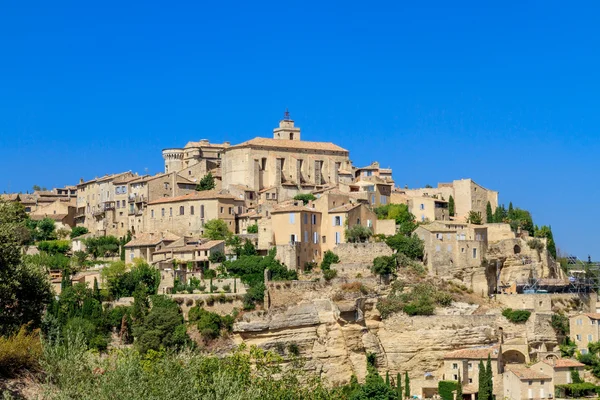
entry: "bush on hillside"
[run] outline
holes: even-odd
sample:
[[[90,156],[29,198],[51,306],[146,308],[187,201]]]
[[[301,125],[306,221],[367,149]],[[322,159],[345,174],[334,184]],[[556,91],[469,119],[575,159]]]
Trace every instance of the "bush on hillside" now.
[[[33,370],[38,368],[38,361],[42,353],[42,347],[40,339],[40,333],[38,329],[32,332],[28,332],[25,326],[22,326],[16,335],[5,337],[0,336],[0,377],[11,377],[16,376],[21,370]]]
[[[526,310],[514,310],[510,308],[507,308],[502,311],[502,315],[510,321],[510,322],[515,323],[525,323],[529,318],[531,314],[531,312]]]

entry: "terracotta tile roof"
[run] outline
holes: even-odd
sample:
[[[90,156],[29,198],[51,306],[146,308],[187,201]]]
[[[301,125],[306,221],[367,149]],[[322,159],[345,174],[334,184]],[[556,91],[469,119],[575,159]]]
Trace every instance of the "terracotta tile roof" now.
[[[0,194],[0,199],[6,201],[18,201],[20,198],[19,194]]]
[[[281,213],[294,212],[302,212],[304,211],[318,213],[320,214],[321,212],[316,210],[316,209],[305,206],[297,206],[291,205],[293,206],[285,206],[274,208],[271,212],[271,214]]]
[[[68,214],[50,214],[46,215],[30,215],[30,219],[37,221],[47,218],[51,219],[55,221],[60,221],[65,218]]]
[[[271,187],[267,187],[262,189],[258,191],[258,193],[262,193],[268,191],[272,189],[276,189],[276,187],[274,186],[269,186]]]
[[[327,151],[331,151],[348,153],[348,150],[345,149],[330,142],[315,142],[295,140],[278,139],[264,138],[258,137],[229,148],[232,149],[246,147],[266,147],[290,149],[320,150]]]
[[[163,233],[142,233],[137,235],[129,242],[123,247],[128,248],[146,246],[154,246],[158,244],[163,241],[173,242],[179,239],[180,237],[171,233],[167,231]]]
[[[598,320],[600,320],[600,313],[587,313],[583,314],[585,315],[591,319]]]
[[[487,347],[467,348],[458,350],[445,354],[443,358],[448,359],[487,359],[488,355],[490,355],[491,359],[497,359],[499,352],[499,348],[498,344],[493,346]]]
[[[113,183],[114,184],[118,185],[123,184],[125,184],[138,179],[139,178],[141,178],[137,175],[133,175],[135,176],[125,176],[114,180]]]
[[[521,367],[522,368],[513,368],[508,371],[516,375],[519,379],[524,380],[549,380],[553,379],[549,376],[538,372],[533,369]]]
[[[201,191],[175,197],[166,197],[159,199],[153,201],[148,203],[149,205],[169,203],[185,201],[201,200],[220,199],[236,199],[235,197],[229,194],[224,194],[214,190],[208,191]]]
[[[554,363],[550,360],[544,360],[543,362],[552,366],[555,368],[563,368],[580,367],[584,367],[585,365],[575,360],[564,358],[563,358],[556,360]]]
[[[176,253],[180,253],[191,252],[199,250],[210,250],[217,246],[218,246],[225,242],[222,240],[210,240],[200,244],[188,244],[181,246],[182,245],[177,246],[175,243],[165,247],[162,249],[154,252],[154,254]]]
[[[360,207],[360,204],[355,204],[350,203],[344,205],[333,208],[328,211],[330,213],[336,213],[347,212],[357,207]]]

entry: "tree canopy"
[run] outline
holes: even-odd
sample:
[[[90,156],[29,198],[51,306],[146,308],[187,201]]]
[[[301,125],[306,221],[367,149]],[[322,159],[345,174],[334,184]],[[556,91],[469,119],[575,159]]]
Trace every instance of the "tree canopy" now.
[[[407,204],[390,204],[381,206],[374,209],[378,219],[395,219],[399,232],[405,235],[409,235],[416,229],[417,225],[415,221],[415,217],[409,210]]]
[[[209,239],[214,240],[226,240],[232,236],[231,232],[229,230],[226,222],[222,220],[218,219],[214,219],[207,221],[204,227],[204,234],[203,236]]]
[[[197,191],[205,191],[214,189],[216,186],[215,180],[211,172],[208,172],[200,181],[197,185],[196,188]]]

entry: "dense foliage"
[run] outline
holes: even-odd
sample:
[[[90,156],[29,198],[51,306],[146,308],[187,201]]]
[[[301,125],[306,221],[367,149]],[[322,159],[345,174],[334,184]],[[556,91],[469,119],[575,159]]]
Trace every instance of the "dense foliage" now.
[[[214,189],[216,186],[215,180],[211,172],[208,172],[200,181],[196,186],[196,190],[199,191],[205,191]]]
[[[531,312],[526,310],[514,310],[510,308],[507,308],[502,311],[502,315],[510,321],[510,322],[515,323],[526,323],[529,318],[531,314]]]
[[[470,210],[466,218],[466,222],[469,223],[479,225],[483,223],[481,213],[473,210]]]
[[[408,285],[402,280],[397,280],[392,283],[392,287],[389,295],[385,298],[379,300],[376,306],[384,319],[397,312],[402,311],[409,315],[432,315],[437,305],[447,307],[453,302],[453,297],[450,293],[440,289],[430,282],[424,282],[412,285]]]
[[[373,231],[369,228],[365,226],[356,224],[350,228],[345,230],[345,237],[348,243],[358,243],[367,242],[372,235],[373,235]]]
[[[86,227],[80,226],[77,226],[73,227],[70,233],[70,238],[72,239],[88,233],[89,233],[88,229]]]
[[[388,236],[385,241],[388,246],[393,249],[398,253],[403,254],[409,258],[415,260],[422,260],[424,253],[424,242],[415,234],[411,236],[407,236],[401,233],[398,233],[392,236]]]
[[[254,225],[249,225],[247,228],[247,233],[250,234],[257,234],[258,232],[258,225],[256,224],[252,224]]]
[[[551,318],[551,325],[557,334],[561,336],[567,336],[570,330],[568,317],[563,314],[554,313]]]
[[[135,259],[132,268],[128,270],[126,264],[122,261],[113,262],[108,266],[102,269],[101,274],[107,285],[108,297],[117,299],[123,297],[128,297],[132,296],[138,284],[144,284],[148,294],[156,294],[160,283],[160,271],[153,267],[149,266],[146,262],[141,259]]]
[[[66,254],[70,249],[70,240],[53,240],[51,241],[43,241],[38,243],[37,246],[39,251],[42,251],[50,255],[62,254]]]
[[[95,259],[101,257],[110,257],[118,255],[119,253],[120,244],[119,239],[113,236],[99,236],[101,237],[84,239],[84,243],[86,247],[88,253]]]
[[[309,193],[304,193],[306,194],[297,194],[294,198],[294,200],[302,201],[304,205],[306,205],[311,201],[317,200],[316,199],[316,198],[313,194]]]
[[[51,288],[45,270],[39,266],[23,260],[21,256],[23,246],[30,238],[27,226],[27,216],[22,205],[17,203],[0,201],[0,335],[5,335],[17,332],[22,325],[30,323],[30,329],[40,326],[43,312],[46,306],[51,300]]]
[[[213,219],[208,221],[207,221],[204,227],[204,237],[213,240],[225,240],[231,237],[232,235],[228,227],[226,222],[220,219]]]
[[[381,206],[374,209],[378,219],[394,219],[398,228],[398,232],[404,235],[411,235],[414,230],[417,226],[414,215],[409,210],[407,204],[390,204]]]
[[[442,399],[443,400],[454,400],[453,390],[454,391],[458,389],[458,382],[456,381],[439,381],[438,384],[438,393]]]

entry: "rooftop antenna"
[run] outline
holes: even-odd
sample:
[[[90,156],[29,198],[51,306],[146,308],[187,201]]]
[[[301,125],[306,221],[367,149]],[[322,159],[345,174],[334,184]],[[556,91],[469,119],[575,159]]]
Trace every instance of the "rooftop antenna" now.
[[[286,106],[286,111],[284,113],[284,120],[289,121],[290,119],[290,114],[288,109]]]

